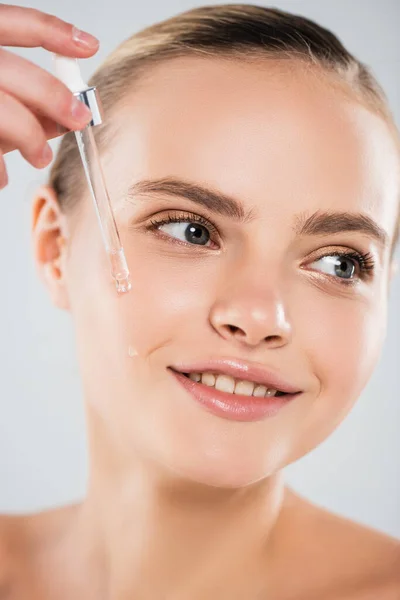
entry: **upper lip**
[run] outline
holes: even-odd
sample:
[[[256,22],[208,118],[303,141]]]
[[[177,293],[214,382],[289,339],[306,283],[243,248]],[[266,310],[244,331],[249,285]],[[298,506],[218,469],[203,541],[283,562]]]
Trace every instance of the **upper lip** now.
[[[214,359],[186,363],[182,362],[176,363],[169,368],[182,373],[204,373],[204,372],[228,375],[236,379],[251,381],[258,384],[263,385],[268,388],[278,390],[290,394],[299,393],[301,390],[293,385],[278,371],[260,364],[248,362],[233,358],[218,358]]]

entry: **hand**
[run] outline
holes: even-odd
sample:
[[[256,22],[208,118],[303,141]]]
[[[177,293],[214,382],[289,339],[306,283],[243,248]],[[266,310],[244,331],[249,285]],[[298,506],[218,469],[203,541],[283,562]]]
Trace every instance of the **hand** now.
[[[0,4],[0,189],[4,188],[9,182],[3,155],[18,148],[24,158],[35,167],[42,168],[48,165],[52,158],[52,150],[46,141],[62,134],[58,128],[58,124],[69,130],[82,129],[91,119],[91,113],[60,80],[35,64],[7,50],[1,46],[40,47],[55,53],[76,58],[86,58],[95,54],[99,46],[98,40],[88,34],[81,32],[72,25],[58,18],[35,9]]]

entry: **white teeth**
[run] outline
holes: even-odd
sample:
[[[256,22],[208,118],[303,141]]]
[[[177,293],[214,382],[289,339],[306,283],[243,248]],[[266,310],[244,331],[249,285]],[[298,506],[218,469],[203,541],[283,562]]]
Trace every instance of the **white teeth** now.
[[[253,394],[256,397],[265,397],[267,390],[267,388],[266,387],[262,385],[259,385],[255,387]]]
[[[235,393],[243,395],[250,396],[253,394],[254,389],[254,385],[255,384],[250,381],[238,381],[236,384],[235,389]]]
[[[214,387],[216,379],[214,375],[210,373],[203,373],[201,376],[201,382],[206,385],[212,387]]]
[[[229,393],[233,393],[235,388],[235,382],[234,378],[231,377],[226,375],[218,375],[216,380],[215,387],[218,390],[223,391]]]
[[[275,396],[277,390],[271,388],[267,389],[267,386],[256,384],[250,381],[244,380],[237,380],[227,375],[215,375],[211,373],[195,373],[193,372],[188,375],[191,380],[196,382],[200,382],[210,387],[214,387],[218,390],[223,392],[239,394],[247,396],[264,397],[270,397]]]

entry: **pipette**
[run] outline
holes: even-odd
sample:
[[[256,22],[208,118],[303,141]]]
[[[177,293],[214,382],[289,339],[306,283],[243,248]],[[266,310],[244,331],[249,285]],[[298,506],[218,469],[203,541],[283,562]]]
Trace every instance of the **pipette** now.
[[[129,272],[123,248],[120,239],[108,193],[105,184],[97,146],[93,134],[92,127],[103,123],[101,102],[95,86],[89,87],[82,78],[77,59],[53,54],[55,75],[83,102],[88,106],[92,113],[92,120],[82,130],[74,131],[86,177],[98,218],[106,250],[110,260],[111,268],[111,274],[115,281],[118,293],[127,293],[131,288],[129,277]]]

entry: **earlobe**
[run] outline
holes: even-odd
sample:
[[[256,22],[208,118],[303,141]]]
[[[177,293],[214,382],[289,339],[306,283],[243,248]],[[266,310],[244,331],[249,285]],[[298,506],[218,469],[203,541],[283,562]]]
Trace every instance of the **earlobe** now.
[[[66,280],[65,262],[68,236],[66,219],[60,208],[55,190],[51,186],[43,185],[37,191],[34,197],[32,207],[32,238],[33,252],[38,275],[48,290],[53,304],[60,309],[70,310]]]

